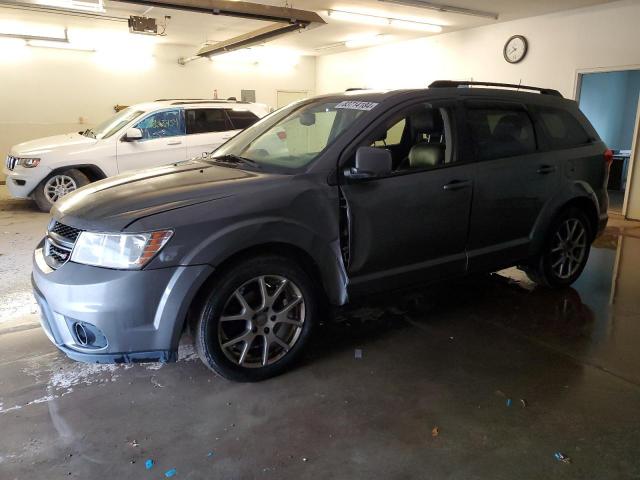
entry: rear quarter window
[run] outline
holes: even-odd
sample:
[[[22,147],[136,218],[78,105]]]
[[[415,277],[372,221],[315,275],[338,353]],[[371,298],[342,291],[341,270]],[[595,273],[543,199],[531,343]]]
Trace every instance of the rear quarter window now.
[[[588,144],[591,140],[590,136],[580,123],[569,111],[557,108],[543,107],[537,107],[536,110],[547,135],[550,147],[555,148],[566,148]]]
[[[244,129],[249,127],[258,121],[259,117],[252,112],[248,111],[232,110],[228,110],[227,113],[233,125],[233,129]]]

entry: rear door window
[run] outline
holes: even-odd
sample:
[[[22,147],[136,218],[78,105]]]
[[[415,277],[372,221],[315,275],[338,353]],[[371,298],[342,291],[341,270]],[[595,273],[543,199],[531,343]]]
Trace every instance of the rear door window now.
[[[234,110],[228,110],[227,113],[230,119],[234,129],[244,129],[249,127],[258,121],[259,117],[252,112],[248,111]]]
[[[190,109],[186,111],[186,120],[187,134],[196,134],[227,131],[233,129],[223,109],[209,109],[204,108],[200,109]]]
[[[536,111],[542,122],[550,144],[551,148],[566,148],[583,145],[589,143],[591,139],[589,135],[576,118],[568,111],[560,109],[548,107],[537,107]]]
[[[467,107],[467,119],[479,161],[510,157],[534,153],[536,149],[536,139],[533,124],[526,110],[518,105],[495,105],[477,106],[470,103]]]

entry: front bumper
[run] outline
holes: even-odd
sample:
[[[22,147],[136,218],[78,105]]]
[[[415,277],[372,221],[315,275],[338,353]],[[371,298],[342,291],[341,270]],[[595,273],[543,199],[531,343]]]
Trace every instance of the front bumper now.
[[[134,271],[113,270],[68,262],[56,270],[50,269],[44,261],[42,249],[38,247],[34,254],[32,280],[34,294],[41,310],[41,323],[47,335],[56,346],[72,359],[95,363],[121,363],[151,361],[176,361],[178,344],[187,312],[196,292],[212,271],[212,267],[205,265]],[[81,332],[89,332],[89,340],[98,338],[95,342],[87,341],[87,335],[79,335],[78,325],[82,325]]]
[[[51,171],[52,170],[41,165],[32,169],[23,168],[18,166],[13,170],[8,170],[5,166],[4,171],[6,178],[6,185],[12,198],[18,198],[25,199],[29,198],[34,190],[42,180],[48,176]]]

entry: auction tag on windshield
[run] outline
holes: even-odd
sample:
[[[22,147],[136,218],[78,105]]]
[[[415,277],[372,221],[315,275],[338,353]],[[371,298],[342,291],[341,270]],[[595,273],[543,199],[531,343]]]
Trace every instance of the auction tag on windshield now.
[[[369,111],[379,104],[374,102],[354,101],[342,101],[334,107],[337,109],[349,109],[356,110]]]

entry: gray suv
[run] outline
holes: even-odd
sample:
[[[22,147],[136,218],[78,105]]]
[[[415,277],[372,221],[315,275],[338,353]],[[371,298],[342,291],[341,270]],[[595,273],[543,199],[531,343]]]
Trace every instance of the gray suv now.
[[[438,81],[427,89],[378,92],[360,90],[303,100],[270,114],[204,158],[119,175],[81,188],[55,204],[47,235],[35,249],[33,269],[34,293],[41,307],[43,327],[56,346],[73,359],[91,362],[175,361],[181,334],[190,325],[200,359],[211,369],[230,380],[256,381],[280,374],[301,356],[325,303],[343,306],[352,296],[518,265],[544,287],[562,287],[570,284],[582,273],[593,240],[608,222],[606,186],[611,154],[575,103],[554,90],[502,84]]]

